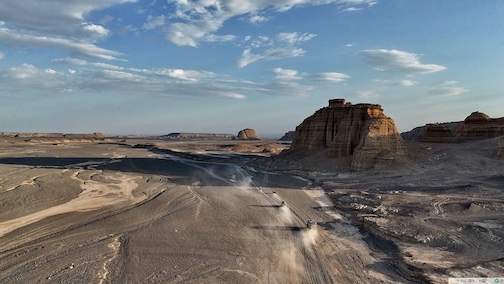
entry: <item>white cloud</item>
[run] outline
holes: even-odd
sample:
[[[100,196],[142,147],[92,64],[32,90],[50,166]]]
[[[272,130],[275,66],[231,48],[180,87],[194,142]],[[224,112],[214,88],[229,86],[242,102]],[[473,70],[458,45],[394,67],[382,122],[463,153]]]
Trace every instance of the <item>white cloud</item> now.
[[[232,35],[221,35],[209,34],[211,35],[207,35],[204,40],[207,42],[225,42],[234,41],[236,38],[236,36]]]
[[[152,74],[162,76],[178,79],[186,80],[195,82],[201,80],[199,79],[214,77],[215,75],[216,74],[210,72],[204,71],[189,70],[175,69],[155,69],[151,70],[142,70],[142,72],[148,74]]]
[[[0,59],[3,59],[5,55],[3,52],[0,52]]]
[[[380,95],[374,91],[370,90],[366,90],[362,91],[358,91],[351,94],[354,95],[360,98],[373,98],[380,97]]]
[[[413,74],[426,74],[441,71],[446,69],[446,67],[433,64],[424,64],[420,63],[418,54],[410,53],[402,51],[396,50],[376,49],[378,50],[364,50],[358,53],[365,59],[363,60],[381,70],[386,70],[402,72],[410,75]]]
[[[298,34],[297,32],[294,32],[290,33],[280,33],[276,36],[279,41],[283,41],[288,43],[291,45],[293,45],[301,42],[310,40],[316,36],[315,34],[303,33],[305,34]]]
[[[168,34],[167,38],[176,45],[196,47],[207,35],[212,34],[219,30],[227,20],[234,17],[244,15],[249,15],[249,21],[253,23],[258,23],[266,21],[271,18],[263,14],[272,11],[280,12],[284,12],[293,8],[305,6],[314,6],[332,4],[350,8],[354,6],[371,6],[377,3],[377,1],[367,0],[277,0],[273,1],[241,0],[231,0],[223,1],[211,0],[197,1],[175,0],[168,0],[168,3],[174,5],[175,12],[168,16],[175,21],[168,26]]]
[[[335,83],[343,81],[350,78],[350,76],[342,73],[334,72],[323,72],[321,73],[317,73],[309,74],[309,77],[316,81],[336,82]]]
[[[410,86],[413,86],[417,84],[418,84],[418,82],[410,80],[402,80],[395,83],[397,84],[395,85],[408,87]]]
[[[305,52],[303,49],[294,47],[281,47],[279,48],[272,48],[265,51],[261,53],[257,54],[252,53],[250,49],[246,49],[239,58],[237,62],[237,66],[241,68],[246,66],[256,61],[261,60],[267,60],[267,61],[280,59],[287,58],[302,56]]]
[[[52,61],[54,62],[64,64],[68,64],[82,66],[87,66],[117,71],[124,71],[144,74],[149,75],[153,75],[195,82],[205,78],[210,78],[216,76],[216,74],[207,71],[189,70],[170,68],[143,69],[135,68],[127,68],[106,63],[98,62],[89,62],[85,60],[78,59],[72,58],[66,58],[62,59],[57,59]]]
[[[270,20],[270,17],[267,17],[259,15],[251,15],[249,19],[250,22],[253,23],[262,23]]]
[[[30,47],[34,47],[54,49],[61,49],[70,51],[78,54],[109,60],[119,59],[117,58],[123,54],[116,51],[105,49],[97,46],[91,43],[70,40],[65,38],[58,37],[40,36],[28,35],[30,34],[17,33],[16,31],[5,28],[0,28],[0,42],[7,46]]]
[[[36,95],[54,95],[58,93],[73,93],[106,92],[111,94],[132,95],[145,95],[159,97],[182,97],[186,96],[201,97],[213,97],[237,99],[246,99],[244,92],[250,92],[250,88],[242,88],[239,83],[232,83],[224,84],[213,79],[213,73],[197,71],[174,69],[163,69],[147,70],[135,68],[125,68],[117,66],[116,70],[106,69],[92,69],[87,67],[96,67],[96,64],[79,62],[81,67],[78,71],[73,69],[68,69],[68,72],[58,72],[52,69],[40,69],[30,64],[24,64],[5,70],[0,70],[0,85],[6,93],[20,93],[19,90],[23,90],[22,94],[26,96],[31,94]],[[201,80],[193,80],[196,76]],[[182,80],[173,80],[175,78]]]
[[[435,97],[437,97],[458,96],[466,92],[468,92],[471,90],[459,87],[436,87],[438,88],[433,88],[428,90],[428,95]]]
[[[163,15],[155,17],[154,17],[150,15],[147,18],[147,22],[143,25],[143,29],[149,30],[164,26],[165,24],[165,16]]]
[[[275,75],[275,78],[279,80],[299,80],[303,78],[296,75],[298,75],[298,71],[289,69],[276,68],[272,70]]]
[[[99,47],[94,43],[109,36],[110,31],[100,25],[86,22],[85,17],[92,12],[116,5],[130,2],[134,2],[138,0],[110,0],[66,1],[56,0],[34,1],[20,1],[0,0],[0,18],[3,22],[0,34],[0,44],[7,46],[38,48],[46,48],[67,50],[73,53],[105,59],[116,59],[121,53]]]
[[[364,8],[349,7],[351,8],[348,8],[342,11],[347,12],[356,12],[361,10]]]
[[[398,81],[384,80],[375,79],[371,81],[383,83],[393,86],[398,86],[409,87],[418,84],[418,82],[417,81],[409,80],[400,80]]]

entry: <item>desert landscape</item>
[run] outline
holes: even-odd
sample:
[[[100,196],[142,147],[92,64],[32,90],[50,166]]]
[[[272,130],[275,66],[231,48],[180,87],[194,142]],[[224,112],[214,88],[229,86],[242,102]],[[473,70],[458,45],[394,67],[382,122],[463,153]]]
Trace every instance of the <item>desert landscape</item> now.
[[[5,283],[448,283],[449,278],[502,278],[504,274],[504,122],[475,112],[455,126],[429,125],[399,135],[392,119],[384,115],[380,105],[347,103],[342,99],[336,99],[297,126],[292,142],[262,139],[251,129],[244,129],[239,135],[180,133],[159,137],[110,137],[100,133],[81,135],[3,133],[0,144],[0,282]]]

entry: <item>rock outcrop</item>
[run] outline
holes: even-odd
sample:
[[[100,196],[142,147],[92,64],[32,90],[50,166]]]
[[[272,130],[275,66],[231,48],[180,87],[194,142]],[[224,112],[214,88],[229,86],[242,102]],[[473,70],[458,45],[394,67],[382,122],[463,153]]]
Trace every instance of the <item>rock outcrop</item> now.
[[[288,131],[290,132],[286,132],[279,140],[280,141],[291,141],[293,140],[295,135],[295,131]]]
[[[441,124],[427,124],[423,132],[421,137],[420,142],[427,143],[454,143],[458,142],[458,140],[453,132],[448,128]]]
[[[474,112],[469,116],[467,117],[457,130],[456,133],[457,137],[465,139],[483,139],[499,137],[504,135],[504,117],[500,118],[491,118],[487,115],[483,113],[479,112]]]
[[[246,128],[247,129],[240,130],[236,138],[236,139],[243,140],[260,140],[260,138],[259,136],[254,129]]]
[[[301,148],[312,149],[329,149],[329,157],[345,157],[352,156],[351,169],[356,170],[369,169],[390,161],[405,154],[405,145],[397,130],[394,120],[384,115],[381,105],[374,104],[357,104],[345,103],[344,99],[329,100],[329,106],[320,109],[311,116],[305,119],[296,129],[296,134],[291,146],[292,150]]]

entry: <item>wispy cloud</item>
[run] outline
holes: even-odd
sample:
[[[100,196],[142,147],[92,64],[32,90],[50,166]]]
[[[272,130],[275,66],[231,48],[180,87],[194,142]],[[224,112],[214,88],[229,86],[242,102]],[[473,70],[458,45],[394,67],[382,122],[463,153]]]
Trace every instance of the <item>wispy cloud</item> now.
[[[380,97],[380,96],[376,91],[370,90],[361,90],[363,91],[358,91],[351,93],[351,95],[366,99],[367,98],[373,98]]]
[[[335,72],[308,73],[306,72],[300,73],[296,70],[288,69],[276,68],[272,70],[277,80],[288,81],[307,79],[320,82],[329,82],[336,83],[344,81],[350,78],[350,76],[346,74]]]
[[[460,87],[436,87],[428,90],[428,95],[435,97],[439,97],[458,96],[471,90]]]
[[[167,27],[168,31],[167,37],[174,45],[196,47],[200,42],[205,41],[208,35],[215,33],[222,28],[225,22],[230,19],[237,16],[244,16],[248,17],[251,23],[258,23],[268,21],[271,17],[264,14],[274,12],[284,12],[294,8],[305,6],[314,6],[332,4],[337,5],[351,9],[352,7],[359,6],[357,9],[373,6],[378,1],[366,0],[279,0],[271,2],[266,1],[244,0],[212,1],[213,0],[199,1],[175,0],[168,0],[168,3],[173,4],[174,12],[168,16],[173,20]]]
[[[332,72],[321,72],[323,73],[319,73],[307,74],[307,76],[316,81],[335,82],[335,83],[344,81],[345,80],[350,78],[350,76],[342,73]]]
[[[289,69],[276,68],[272,70],[275,75],[275,78],[278,80],[300,80],[303,78],[299,76],[298,75],[298,71]]]
[[[43,48],[66,50],[77,54],[109,60],[117,58],[123,54],[118,52],[99,47],[95,43],[109,36],[110,32],[102,25],[91,23],[87,23],[85,17],[92,12],[116,5],[131,2],[136,2],[136,0],[110,0],[102,1],[96,0],[84,1],[61,1],[57,0],[37,1],[16,1],[0,0],[0,17],[4,24],[0,31],[0,44],[8,46]]]
[[[147,21],[143,26],[144,29],[149,30],[154,29],[159,27],[163,27],[165,24],[165,16],[163,15],[155,17],[154,17],[150,15],[147,17]]]
[[[52,49],[58,49],[67,50],[74,53],[91,57],[109,60],[117,59],[124,54],[119,52],[102,48],[88,42],[83,42],[59,37],[37,36],[28,34],[18,33],[18,31],[5,28],[0,28],[0,42],[7,46],[26,47],[26,48],[33,47]]]
[[[240,99],[246,98],[244,92],[249,91],[238,84],[224,84],[212,78],[204,79],[203,72],[174,69],[156,69],[150,70],[131,68],[82,68],[68,69],[68,72],[61,72],[51,69],[41,69],[29,64],[24,64],[0,71],[0,81],[2,88],[6,92],[23,89],[23,94],[54,95],[61,93],[69,93],[84,94],[90,92],[105,92],[113,94],[130,95],[136,95],[140,94],[158,97],[182,97],[186,96],[207,97],[214,97]],[[75,66],[94,67],[100,66],[90,63],[75,61],[80,64]],[[190,80],[195,78],[196,76],[200,80]],[[182,80],[172,80],[176,78]]]
[[[111,64],[99,62],[89,62],[85,60],[73,58],[65,58],[63,59],[57,59],[52,61],[56,63],[67,64],[82,66],[87,66],[110,70],[123,71],[138,73],[149,75],[155,75],[169,78],[178,79],[195,82],[200,81],[198,80],[217,76],[213,73],[208,71],[186,70],[174,68],[157,68],[151,69],[131,68],[127,68]]]
[[[391,86],[395,86],[410,87],[415,85],[419,83],[419,82],[411,80],[395,80],[397,81],[391,80],[387,80],[375,79],[371,81],[375,81],[374,82],[384,83]]]
[[[418,54],[395,50],[378,49],[376,50],[364,50],[358,53],[363,57],[365,61],[380,70],[387,71],[395,71],[404,73],[409,75],[416,74],[424,74],[437,72],[447,69],[443,66],[434,64],[424,64],[420,62]]]
[[[281,59],[286,58],[302,56],[306,52],[303,49],[295,47],[280,47],[278,48],[274,48],[268,49],[261,53],[256,54],[252,53],[251,49],[244,50],[242,54],[237,61],[237,66],[241,68],[259,60],[266,60],[268,61]]]

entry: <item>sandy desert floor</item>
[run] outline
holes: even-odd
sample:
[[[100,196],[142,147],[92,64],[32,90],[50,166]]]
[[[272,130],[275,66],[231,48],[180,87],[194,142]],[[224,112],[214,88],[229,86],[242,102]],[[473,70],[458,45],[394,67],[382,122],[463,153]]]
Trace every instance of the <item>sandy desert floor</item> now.
[[[0,141],[0,282],[5,283],[425,283],[446,283],[448,277],[491,277],[504,275],[504,194],[504,162],[492,157],[493,141],[455,146],[423,145],[412,151],[411,162],[397,169],[360,173],[344,171],[333,161],[327,164],[311,157],[272,159],[255,144],[237,147],[235,142],[191,142],[127,141],[108,143],[89,142],[27,141],[11,138]],[[315,229],[305,228],[308,218],[319,223]]]

